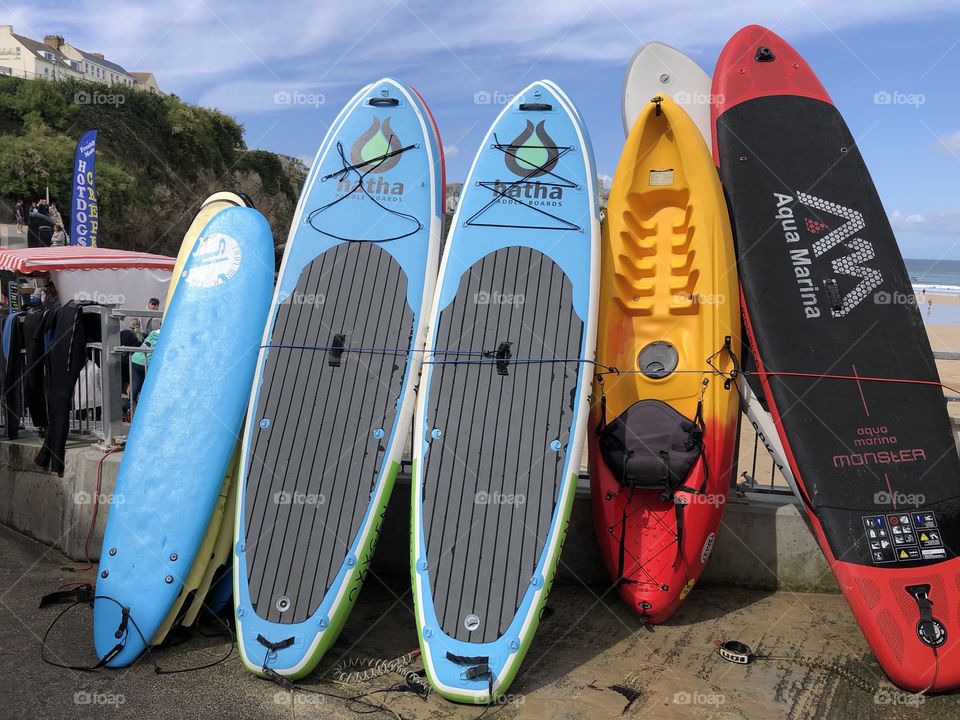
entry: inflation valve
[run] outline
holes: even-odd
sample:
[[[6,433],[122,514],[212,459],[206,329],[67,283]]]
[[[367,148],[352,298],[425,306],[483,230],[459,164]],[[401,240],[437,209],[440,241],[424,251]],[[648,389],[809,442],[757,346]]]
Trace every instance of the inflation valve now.
[[[929,598],[930,584],[906,586],[905,590],[914,598],[918,606],[920,617],[916,630],[919,639],[925,644],[933,648],[942,646],[946,639],[946,630],[944,625],[932,615],[932,603]]]

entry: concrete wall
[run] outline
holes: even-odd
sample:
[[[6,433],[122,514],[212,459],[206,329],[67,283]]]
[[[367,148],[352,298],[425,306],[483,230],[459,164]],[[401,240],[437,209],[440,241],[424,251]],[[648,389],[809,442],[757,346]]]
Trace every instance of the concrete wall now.
[[[96,492],[97,464],[104,452],[89,444],[71,442],[66,451],[64,478],[43,470],[33,462],[41,444],[38,440],[0,442],[0,516],[1,522],[39,541],[59,549],[72,559],[84,559],[84,547],[94,507],[93,500]],[[96,524],[90,538],[89,553],[94,560],[98,557],[105,524],[122,453],[115,453],[104,459]]]
[[[699,584],[720,585],[769,590],[836,592],[837,588],[825,560],[806,523],[802,510],[791,497],[752,494],[730,497],[709,565]],[[58,549],[74,560],[82,560],[96,492],[97,468],[104,451],[92,445],[75,443],[67,451],[64,479],[41,470],[33,462],[39,441],[0,441],[0,522]],[[588,486],[582,478],[555,581],[569,584],[610,585],[596,543]],[[409,477],[401,475],[387,513],[373,569],[376,573],[407,575],[409,571]],[[112,494],[122,452],[104,458],[97,520],[89,545],[90,558],[97,559],[110,503],[123,501]]]

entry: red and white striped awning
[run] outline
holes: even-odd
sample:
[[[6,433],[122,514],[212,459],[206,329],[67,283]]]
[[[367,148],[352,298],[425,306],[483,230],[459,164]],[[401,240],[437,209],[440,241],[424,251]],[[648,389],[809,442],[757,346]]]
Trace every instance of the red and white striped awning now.
[[[41,247],[40,248],[0,249],[0,270],[15,272],[23,274],[64,270],[123,269],[132,268],[173,270],[175,258],[148,253],[104,248],[93,248],[77,246]]]

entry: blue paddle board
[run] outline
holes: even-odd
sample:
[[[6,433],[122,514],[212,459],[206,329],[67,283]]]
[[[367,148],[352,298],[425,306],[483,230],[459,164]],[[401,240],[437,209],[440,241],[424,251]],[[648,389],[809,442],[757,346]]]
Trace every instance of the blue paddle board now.
[[[596,174],[587,128],[569,98],[553,83],[540,80],[523,89],[501,113],[483,141],[466,180],[444,252],[427,343],[414,427],[412,511],[412,558],[416,617],[426,675],[437,692],[454,701],[485,704],[507,691],[533,638],[553,577],[565,533],[581,462],[593,368],[597,307],[599,228]]]
[[[243,663],[254,673],[298,678],[308,673],[336,639],[367,572],[408,435],[426,331],[423,319],[433,291],[438,265],[443,202],[443,160],[438,133],[426,105],[413,89],[393,79],[382,79],[357,93],[334,121],[317,154],[300,199],[287,244],[259,360],[242,451],[234,567],[237,638]]]
[[[179,595],[207,530],[242,424],[271,297],[275,253],[270,228],[260,212],[247,208],[229,208],[217,214],[205,227],[188,260],[168,309],[144,384],[119,471],[103,541],[94,608],[94,637],[97,656],[111,667],[129,666],[144,650]]]

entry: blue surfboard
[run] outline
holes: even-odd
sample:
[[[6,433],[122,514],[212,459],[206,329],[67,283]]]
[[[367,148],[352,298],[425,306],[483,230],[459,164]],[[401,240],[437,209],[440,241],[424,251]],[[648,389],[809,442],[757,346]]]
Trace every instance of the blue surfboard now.
[[[589,137],[577,109],[555,84],[542,80],[525,88],[501,113],[483,141],[466,180],[446,244],[430,324],[414,427],[412,510],[412,557],[416,618],[427,677],[437,692],[454,701],[483,704],[506,692],[533,638],[562,546],[581,461],[593,368],[597,307],[599,228],[596,174]]]
[[[439,136],[429,111],[415,90],[393,79],[384,79],[362,88],[338,115],[320,147],[300,199],[287,244],[260,356],[242,451],[234,567],[237,639],[243,661],[253,673],[299,678],[311,671],[339,634],[365,576],[408,435],[426,331],[424,319],[436,280],[443,208],[443,160]]]
[[[270,227],[260,213],[250,208],[229,208],[217,214],[204,229],[187,263],[167,311],[148,370],[118,475],[102,547],[94,608],[94,637],[97,656],[113,668],[129,665],[143,652],[179,594],[207,529],[244,417],[273,287],[274,253]]]

